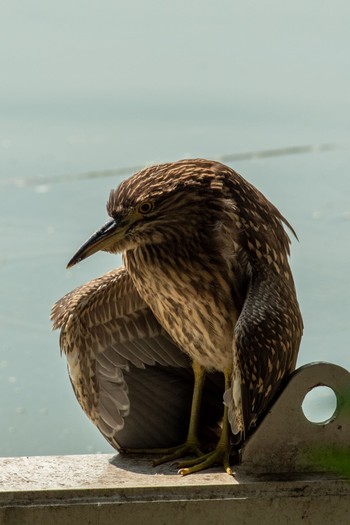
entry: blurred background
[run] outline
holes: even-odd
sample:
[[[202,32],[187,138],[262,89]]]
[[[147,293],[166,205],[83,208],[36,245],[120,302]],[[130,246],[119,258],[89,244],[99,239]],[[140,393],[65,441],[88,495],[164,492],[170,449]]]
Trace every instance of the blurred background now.
[[[306,328],[298,364],[319,360],[331,361],[350,369],[349,270],[350,246],[350,147],[349,118],[350,86],[350,4],[344,0],[245,1],[229,0],[147,0],[83,0],[49,2],[42,0],[1,0],[0,5],[0,224],[1,238],[0,267],[1,284],[0,295],[0,456],[85,453],[112,450],[80,410],[71,388],[64,359],[59,354],[58,333],[52,333],[49,318],[51,305],[69,290],[120,264],[120,259],[101,253],[67,272],[65,264],[82,242],[106,220],[105,204],[110,190],[137,168],[153,162],[171,161],[186,157],[221,158],[259,188],[284,214],[298,233],[299,242],[293,240],[291,260]],[[313,410],[331,401],[326,391],[316,402]]]

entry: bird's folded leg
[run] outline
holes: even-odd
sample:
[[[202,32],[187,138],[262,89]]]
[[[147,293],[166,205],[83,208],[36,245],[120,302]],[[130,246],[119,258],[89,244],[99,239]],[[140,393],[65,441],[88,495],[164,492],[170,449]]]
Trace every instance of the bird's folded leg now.
[[[192,473],[208,468],[217,464],[222,464],[227,474],[232,475],[233,473],[230,464],[230,458],[231,448],[227,412],[227,408],[225,406],[223,423],[223,427],[220,439],[213,451],[193,459],[182,461],[177,464],[179,468],[178,473],[182,475],[186,475]]]

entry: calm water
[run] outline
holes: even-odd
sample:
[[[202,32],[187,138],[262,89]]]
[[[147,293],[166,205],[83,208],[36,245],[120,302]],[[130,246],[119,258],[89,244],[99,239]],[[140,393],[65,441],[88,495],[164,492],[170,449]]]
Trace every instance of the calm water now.
[[[50,6],[43,1],[1,3],[0,19],[2,78],[0,85],[0,225],[2,245],[0,256],[1,287],[0,306],[1,339],[0,352],[0,455],[61,454],[111,450],[77,405],[67,376],[65,360],[59,356],[58,334],[51,332],[49,317],[51,305],[67,291],[121,263],[119,258],[100,253],[68,272],[64,265],[83,240],[106,220],[105,204],[110,189],[133,170],[126,168],[121,175],[102,172],[191,156],[210,157],[302,145],[335,144],[324,152],[316,147],[303,153],[250,158],[229,163],[264,192],[296,228],[300,241],[292,244],[292,264],[306,327],[298,364],[319,360],[332,361],[350,369],[350,271],[350,164],[349,103],[350,84],[349,53],[350,37],[347,26],[350,9],[347,2],[324,3],[295,1],[288,6],[276,1],[267,3],[209,2],[140,2],[64,2]],[[93,178],[78,178],[90,172],[96,172]]]

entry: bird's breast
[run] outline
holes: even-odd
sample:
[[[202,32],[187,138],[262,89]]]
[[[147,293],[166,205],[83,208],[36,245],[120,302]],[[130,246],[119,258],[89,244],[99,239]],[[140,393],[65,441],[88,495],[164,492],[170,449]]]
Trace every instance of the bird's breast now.
[[[224,370],[232,365],[233,331],[238,315],[232,300],[229,272],[215,265],[210,268],[206,266],[205,261],[199,264],[198,259],[178,262],[174,256],[170,263],[162,258],[149,257],[144,253],[128,253],[125,259],[126,266],[140,295],[149,306],[160,323],[178,345],[194,360],[198,362],[207,369]]]

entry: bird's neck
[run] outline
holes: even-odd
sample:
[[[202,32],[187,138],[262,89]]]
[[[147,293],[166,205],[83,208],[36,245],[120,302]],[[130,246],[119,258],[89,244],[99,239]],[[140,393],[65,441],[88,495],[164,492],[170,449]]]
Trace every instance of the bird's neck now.
[[[204,248],[200,248],[200,243],[191,243],[188,239],[182,243],[171,241],[155,244],[146,244],[140,245],[134,249],[126,251],[123,255],[124,263],[129,273],[136,285],[151,281],[148,285],[153,285],[157,275],[164,281],[164,277],[168,280],[180,274],[188,271],[189,267],[198,257],[204,265],[207,258]]]

